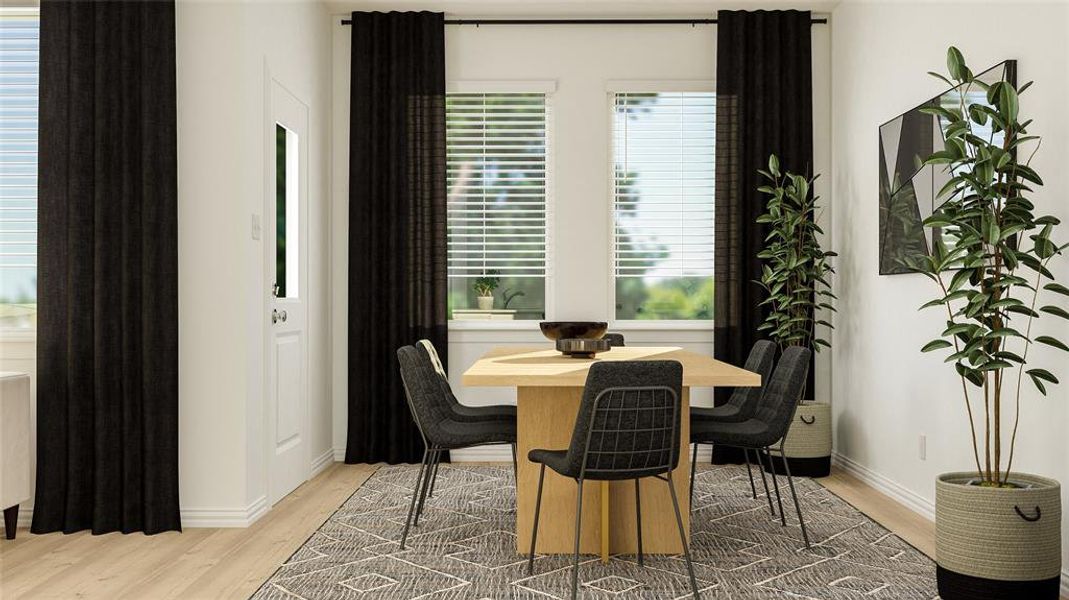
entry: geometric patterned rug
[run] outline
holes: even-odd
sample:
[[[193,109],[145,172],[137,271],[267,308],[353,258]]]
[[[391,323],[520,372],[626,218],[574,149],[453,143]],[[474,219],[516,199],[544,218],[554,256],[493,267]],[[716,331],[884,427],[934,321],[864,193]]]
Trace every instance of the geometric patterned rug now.
[[[357,490],[253,596],[256,600],[395,599],[537,599],[570,597],[570,556],[538,556],[533,577],[526,576],[526,560],[516,553],[514,529],[514,487],[511,466],[467,466],[442,464],[433,499],[428,499],[418,527],[410,531],[406,551],[397,547],[418,467],[404,465],[382,467]],[[702,597],[741,600],[793,598],[839,600],[930,600],[937,597],[933,561],[812,480],[796,478],[812,549],[805,550],[793,510],[788,510],[788,527],[771,517],[763,493],[754,501],[744,466],[699,466],[692,523],[692,557]],[[582,556],[580,567],[581,597],[587,599],[659,599],[691,597],[683,557],[646,555],[644,568],[638,566],[634,556],[620,555],[603,564],[596,556]],[[784,477],[780,480],[785,506],[792,509]]]

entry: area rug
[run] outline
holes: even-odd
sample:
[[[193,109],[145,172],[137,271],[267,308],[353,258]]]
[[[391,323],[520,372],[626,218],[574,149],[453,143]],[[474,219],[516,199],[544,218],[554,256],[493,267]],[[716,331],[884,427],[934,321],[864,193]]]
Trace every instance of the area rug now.
[[[354,493],[254,595],[253,599],[303,600],[392,599],[524,599],[569,598],[569,556],[541,556],[536,559],[534,576],[527,576],[525,559],[517,554],[514,530],[514,484],[510,467],[442,465],[434,495],[403,550],[398,545],[418,467],[398,466],[382,467]],[[934,562],[811,479],[796,480],[813,548],[805,550],[797,520],[790,508],[787,528],[771,517],[763,494],[753,500],[744,466],[710,466],[699,468],[692,519],[692,554],[702,597],[738,600],[797,598],[807,599],[928,600],[936,598]],[[691,597],[683,557],[646,556],[645,567],[638,567],[635,556],[614,556],[606,565],[593,555],[583,556],[580,567],[581,597],[587,599],[629,598],[662,599]],[[785,507],[793,508],[785,494]]]

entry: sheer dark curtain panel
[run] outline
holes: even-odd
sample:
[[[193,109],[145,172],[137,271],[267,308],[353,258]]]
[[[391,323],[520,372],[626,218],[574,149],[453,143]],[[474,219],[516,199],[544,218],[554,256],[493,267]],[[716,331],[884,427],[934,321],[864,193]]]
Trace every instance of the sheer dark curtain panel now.
[[[765,296],[755,281],[760,279],[761,262],[757,257],[767,234],[767,227],[755,221],[764,210],[765,196],[756,190],[761,184],[757,170],[767,167],[769,154],[776,153],[785,169],[798,173],[811,173],[813,161],[811,36],[811,13],[807,11],[721,11],[717,14],[717,92],[714,281],[714,357],[741,366],[753,344],[760,338],[757,328],[766,316],[759,304]],[[713,462],[743,462],[740,450],[715,446]],[[731,389],[716,389],[716,405],[727,402]]]
[[[37,476],[32,528],[34,533],[91,529],[93,533],[180,530],[178,480],[178,381],[175,9],[173,1],[74,2],[42,0],[40,44],[37,386]]]
[[[397,364],[396,349],[424,338],[431,340],[445,362],[447,349],[446,148],[445,103],[444,21],[442,13],[418,12],[353,12],[352,19],[349,194],[348,421],[346,462],[419,462],[424,445],[409,411]]]

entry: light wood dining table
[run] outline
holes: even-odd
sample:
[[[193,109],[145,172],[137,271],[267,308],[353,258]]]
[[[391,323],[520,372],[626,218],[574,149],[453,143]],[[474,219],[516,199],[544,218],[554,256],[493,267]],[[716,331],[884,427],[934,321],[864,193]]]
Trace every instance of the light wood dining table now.
[[[672,474],[686,530],[689,531],[689,392],[691,387],[750,387],[762,385],[759,375],[700,354],[675,347],[620,346],[599,354],[593,359],[570,358],[549,347],[498,347],[485,354],[462,375],[464,386],[515,387],[517,391],[517,456],[518,460],[516,529],[517,551],[526,555],[530,548],[539,466],[526,459],[531,449],[566,449],[570,442],[588,370],[595,361],[674,360],[683,364],[683,386],[679,464]],[[631,481],[605,482],[585,482],[580,551],[586,554],[600,554],[605,561],[610,554],[634,554],[637,550],[634,485]],[[573,552],[577,483],[546,469],[536,553],[565,554]],[[670,496],[665,482],[650,478],[641,481],[643,550],[647,553],[678,554],[682,552]]]

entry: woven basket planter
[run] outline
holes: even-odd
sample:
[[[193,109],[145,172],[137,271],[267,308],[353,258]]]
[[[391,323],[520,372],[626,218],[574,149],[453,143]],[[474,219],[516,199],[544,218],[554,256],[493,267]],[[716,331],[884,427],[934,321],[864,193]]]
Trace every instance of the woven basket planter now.
[[[1060,484],[1055,480],[1027,474],[1015,474],[1009,480],[1029,487],[1015,488],[992,488],[967,484],[978,476],[974,473],[946,473],[938,477],[936,485],[936,522],[937,578],[939,594],[943,600],[997,600],[1015,598],[1034,600],[1058,600],[1061,565],[1061,521]]]
[[[832,442],[831,411],[829,404],[807,401],[799,404],[784,443],[784,453],[792,474],[807,477],[824,477],[830,474]],[[785,474],[783,460],[777,452],[771,455],[762,454],[761,458],[765,471],[772,472],[772,466],[778,474]]]

